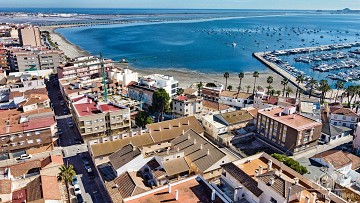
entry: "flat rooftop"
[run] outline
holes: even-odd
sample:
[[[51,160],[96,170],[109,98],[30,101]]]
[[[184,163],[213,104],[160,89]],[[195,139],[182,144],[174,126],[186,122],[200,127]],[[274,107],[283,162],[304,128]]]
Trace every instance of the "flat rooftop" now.
[[[83,98],[83,99],[78,101],[81,101],[77,103],[76,101],[74,104],[74,108],[76,112],[80,117],[84,116],[88,116],[97,114],[105,112],[114,112],[125,109],[111,104],[104,104],[106,103],[101,104],[97,104],[90,99],[88,98]],[[85,102],[81,102],[82,100],[86,100]]]
[[[302,130],[307,129],[313,127],[319,126],[322,124],[321,123],[310,119],[303,116],[299,114],[293,114],[287,115],[283,113],[282,113],[284,109],[280,107],[274,107],[276,108],[271,108],[258,111],[258,114],[261,114],[266,116],[274,120],[293,128],[298,130]],[[280,116],[279,112],[280,113],[282,114]]]

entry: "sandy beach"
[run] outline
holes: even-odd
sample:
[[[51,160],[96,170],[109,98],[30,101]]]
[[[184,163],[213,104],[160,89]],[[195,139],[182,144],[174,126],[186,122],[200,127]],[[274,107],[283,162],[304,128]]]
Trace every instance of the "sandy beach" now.
[[[56,32],[57,27],[58,28],[73,27],[73,25],[65,25],[61,26],[51,26],[41,27],[41,31],[47,31],[50,33],[51,39],[55,42],[57,42],[59,49],[63,51],[66,56],[70,58],[73,58],[81,56],[89,55],[89,53],[83,50],[79,47],[73,44],[72,44],[63,37],[63,36]]]

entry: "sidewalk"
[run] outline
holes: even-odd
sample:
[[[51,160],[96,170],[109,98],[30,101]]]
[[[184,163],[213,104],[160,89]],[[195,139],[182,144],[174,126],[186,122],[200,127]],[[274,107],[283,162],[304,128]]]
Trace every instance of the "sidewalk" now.
[[[322,152],[327,151],[341,145],[349,142],[353,140],[353,136],[349,135],[350,136],[343,137],[339,139],[334,141],[330,144],[319,145],[314,148],[304,152],[300,154],[297,154],[293,156],[290,158],[299,159],[303,157],[309,158],[313,156]]]

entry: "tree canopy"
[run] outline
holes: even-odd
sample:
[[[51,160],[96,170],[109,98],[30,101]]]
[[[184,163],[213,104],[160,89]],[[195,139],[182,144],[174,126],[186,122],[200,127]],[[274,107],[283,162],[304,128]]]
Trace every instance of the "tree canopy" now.
[[[153,95],[152,108],[154,111],[158,113],[159,120],[162,120],[162,116],[164,112],[166,112],[170,111],[170,97],[166,90],[162,88],[158,89],[159,90],[154,91]]]
[[[135,123],[139,126],[143,127],[143,128],[148,124],[154,123],[153,122],[153,121],[151,117],[148,113],[143,111],[139,111],[135,118]]]
[[[282,162],[289,167],[296,171],[302,175],[308,173],[308,172],[307,168],[301,165],[300,164],[299,162],[285,155],[275,153],[271,155],[271,156],[281,162]]]

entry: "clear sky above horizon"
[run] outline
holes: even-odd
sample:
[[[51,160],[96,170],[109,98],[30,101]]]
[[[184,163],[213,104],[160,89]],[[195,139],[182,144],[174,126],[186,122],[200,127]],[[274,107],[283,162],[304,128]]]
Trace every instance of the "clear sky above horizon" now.
[[[55,7],[64,8],[138,8],[181,8],[204,9],[278,9],[315,10],[319,9],[328,10],[348,8],[356,10],[360,10],[360,0],[0,0],[1,7],[34,7],[41,8],[46,7],[57,8]]]

